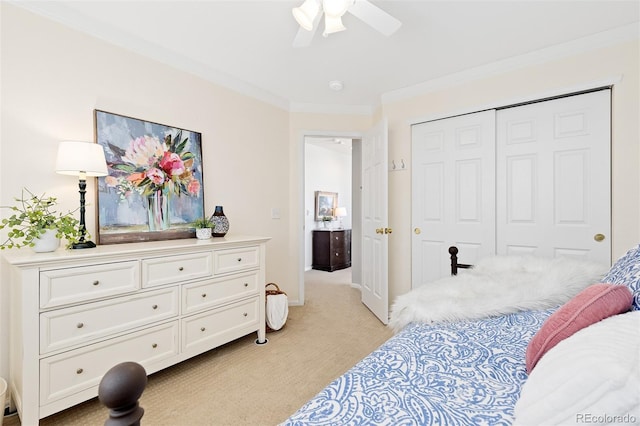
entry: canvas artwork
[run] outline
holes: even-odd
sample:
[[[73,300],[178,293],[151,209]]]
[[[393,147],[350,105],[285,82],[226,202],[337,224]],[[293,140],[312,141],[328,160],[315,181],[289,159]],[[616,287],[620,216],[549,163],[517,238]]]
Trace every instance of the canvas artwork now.
[[[195,233],[193,222],[204,215],[201,133],[103,111],[95,110],[95,130],[96,142],[104,147],[109,175],[98,179],[98,243],[104,244],[184,238],[192,237]]]

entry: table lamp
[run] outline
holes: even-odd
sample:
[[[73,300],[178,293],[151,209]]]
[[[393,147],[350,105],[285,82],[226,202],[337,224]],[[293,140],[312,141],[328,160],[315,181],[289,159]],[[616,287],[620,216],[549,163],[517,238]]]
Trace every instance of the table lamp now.
[[[346,216],[347,216],[347,211],[345,207],[337,207],[334,212],[334,215],[339,218],[339,228],[337,229],[342,229],[343,227],[342,218]]]
[[[79,180],[80,206],[80,229],[81,235],[79,241],[71,246],[74,249],[93,248],[97,245],[91,241],[85,241],[86,230],[85,219],[85,209],[86,177],[89,176],[95,177],[108,175],[108,172],[103,147],[98,144],[89,142],[67,141],[59,143],[56,165],[56,172],[60,174],[78,176]]]

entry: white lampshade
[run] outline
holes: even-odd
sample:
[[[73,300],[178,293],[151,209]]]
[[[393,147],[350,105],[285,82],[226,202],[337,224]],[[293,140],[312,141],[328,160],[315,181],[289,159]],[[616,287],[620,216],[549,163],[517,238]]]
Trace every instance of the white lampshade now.
[[[347,211],[345,207],[337,207],[334,212],[334,215],[337,217],[343,217],[347,216]]]
[[[98,144],[89,142],[69,141],[64,141],[59,144],[56,165],[56,172],[60,174],[79,176],[83,174],[86,176],[106,176],[108,173],[103,147]]]
[[[305,0],[303,4],[299,7],[292,9],[292,13],[294,17],[300,26],[307,31],[311,31],[313,28],[313,24],[319,11],[319,4],[317,0]]]
[[[322,0],[324,14],[333,17],[342,17],[346,12],[350,4],[350,0]]]
[[[330,34],[346,30],[346,27],[344,27],[341,17],[338,16],[336,17],[325,14],[325,28],[323,34],[324,37],[326,37]]]

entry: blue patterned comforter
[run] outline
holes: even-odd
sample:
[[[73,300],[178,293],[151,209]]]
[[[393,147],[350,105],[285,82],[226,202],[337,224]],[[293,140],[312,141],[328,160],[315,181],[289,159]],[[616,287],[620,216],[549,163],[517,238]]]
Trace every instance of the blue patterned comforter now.
[[[334,381],[283,423],[283,425],[509,425],[513,422],[513,410],[527,375],[525,369],[525,353],[528,342],[553,310],[518,313],[475,321],[435,324],[412,323],[365,358],[346,373]]]

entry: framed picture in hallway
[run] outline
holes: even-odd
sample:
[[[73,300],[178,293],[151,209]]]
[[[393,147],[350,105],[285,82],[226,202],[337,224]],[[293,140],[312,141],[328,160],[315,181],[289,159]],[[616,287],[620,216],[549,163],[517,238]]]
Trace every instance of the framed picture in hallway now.
[[[334,213],[337,206],[338,200],[338,193],[334,192],[319,191],[315,191],[315,221],[322,221],[326,217],[334,217]]]

